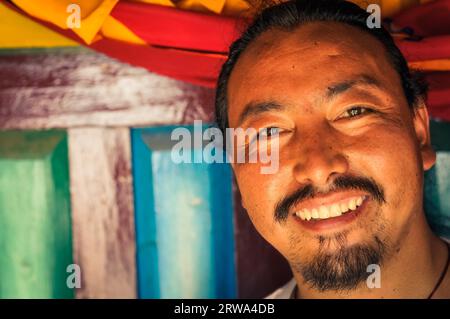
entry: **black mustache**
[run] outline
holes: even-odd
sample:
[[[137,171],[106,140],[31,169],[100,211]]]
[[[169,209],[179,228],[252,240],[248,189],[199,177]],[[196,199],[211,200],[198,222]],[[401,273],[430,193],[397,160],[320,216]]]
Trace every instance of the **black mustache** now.
[[[365,191],[372,195],[373,198],[381,204],[385,202],[384,191],[381,185],[375,182],[373,179],[364,177],[348,176],[341,175],[334,179],[333,183],[330,186],[329,192],[351,190],[360,190]],[[319,194],[323,194],[316,189],[312,184],[308,184],[279,201],[275,209],[275,221],[282,222],[286,220],[292,207],[304,200],[313,198]]]

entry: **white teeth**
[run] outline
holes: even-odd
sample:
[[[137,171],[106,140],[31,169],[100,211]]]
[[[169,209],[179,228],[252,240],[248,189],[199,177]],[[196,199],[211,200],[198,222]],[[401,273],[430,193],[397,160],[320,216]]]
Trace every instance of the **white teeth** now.
[[[326,219],[340,216],[348,211],[352,211],[362,204],[365,198],[363,195],[359,197],[354,197],[347,201],[330,205],[328,206],[322,205],[318,208],[314,208],[311,210],[307,209],[303,209],[295,213],[300,219],[308,221],[312,219]]]
[[[351,199],[349,203],[349,207],[351,210],[355,210],[356,208],[356,201],[357,200],[353,199],[352,200]]]
[[[325,219],[329,217],[329,213],[328,209],[324,206],[320,206],[319,211],[319,215],[320,219]]]
[[[305,220],[305,217],[304,210],[300,211],[297,215],[298,216],[303,220]]]
[[[331,206],[331,210],[330,217],[336,217],[341,215],[341,211],[339,206],[338,204],[334,204]]]
[[[311,215],[309,211],[307,210],[304,211],[305,217],[305,219],[309,221],[311,219]]]
[[[356,205],[359,206],[362,204],[363,199],[364,198],[360,197],[356,200]]]
[[[312,218],[317,219],[319,218],[319,214],[318,210],[314,208],[313,210],[312,208]]]
[[[341,212],[344,213],[348,211],[349,210],[348,205],[348,203],[341,203],[340,206]]]

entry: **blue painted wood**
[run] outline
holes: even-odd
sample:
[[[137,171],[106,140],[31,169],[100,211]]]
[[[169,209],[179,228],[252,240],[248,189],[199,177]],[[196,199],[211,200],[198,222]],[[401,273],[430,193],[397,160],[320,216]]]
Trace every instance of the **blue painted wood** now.
[[[158,251],[156,233],[156,225],[154,205],[151,159],[151,151],[141,138],[142,130],[131,129],[132,147],[132,159],[133,181],[134,185],[136,236],[137,265],[138,283],[138,296],[149,298],[160,298],[158,255]]]
[[[135,201],[139,294],[140,298],[234,298],[236,294],[236,277],[234,257],[233,214],[232,199],[232,176],[230,166],[226,164],[187,163],[175,164],[171,158],[171,149],[170,134],[175,127],[159,127],[161,128],[132,129],[133,166]],[[188,155],[198,160],[202,158],[202,149],[193,143]],[[193,128],[185,126],[189,131],[193,133]]]
[[[425,196],[424,205],[428,220],[432,228],[439,235],[450,239],[450,152],[445,152],[441,151],[437,153],[437,159],[436,164],[430,171],[426,173],[425,186]]]

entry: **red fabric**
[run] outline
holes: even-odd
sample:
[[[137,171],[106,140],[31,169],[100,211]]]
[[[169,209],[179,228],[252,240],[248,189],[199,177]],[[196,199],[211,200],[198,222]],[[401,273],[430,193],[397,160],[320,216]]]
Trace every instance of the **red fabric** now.
[[[151,46],[135,45],[104,38],[88,46],[93,49],[109,56],[130,64],[146,68],[150,71],[158,74],[167,76],[194,84],[212,88],[215,87],[220,68],[226,58],[226,54],[198,52],[194,51],[157,47]],[[70,30],[63,30],[52,24],[38,19],[27,14],[12,4],[4,0],[0,0],[4,4],[10,8],[47,27],[81,44],[86,46],[83,40]],[[186,11],[178,10],[181,14]],[[131,3],[124,2],[129,6]],[[191,37],[195,37],[192,33]]]
[[[393,20],[396,26],[403,28],[408,27],[412,28],[415,34],[423,36],[450,35],[450,0],[438,0],[414,7],[396,16]]]
[[[411,62],[416,61],[420,61],[436,59],[450,59],[450,34],[443,36],[435,36],[424,38],[419,41],[413,41],[405,39],[395,42],[404,55],[407,60]]]
[[[430,113],[433,118],[437,118],[445,120],[450,121],[450,72],[434,72],[426,74],[426,78],[430,85],[430,90],[428,96],[427,103]]]
[[[423,5],[414,7],[394,17],[393,22],[396,27],[412,29],[413,33],[424,38],[418,41],[413,41],[406,39],[395,41],[407,60],[411,62],[438,59],[450,59],[450,0],[436,0]],[[425,75],[430,86],[427,102],[431,116],[450,121],[450,72],[432,72]]]
[[[89,47],[128,63],[146,68],[153,72],[195,84],[214,88],[220,68],[226,57],[223,52],[243,27],[239,21],[216,15],[210,15],[151,5],[139,4],[121,1],[113,11],[113,16],[126,25],[139,36],[157,46],[143,46],[127,44],[123,42],[105,39],[96,42]],[[420,41],[401,40],[397,42],[408,61],[417,61],[431,59],[450,58],[450,34],[428,37]],[[427,102],[431,116],[450,121],[450,72],[427,74],[430,84],[429,98]],[[61,29],[31,17],[30,18],[84,45],[82,40],[71,31]],[[0,0],[8,6],[23,14],[26,14],[4,0]],[[430,33],[432,29],[428,26],[422,29]],[[427,21],[435,21],[427,16]],[[414,19],[418,21],[419,14]]]
[[[233,40],[239,36],[239,30],[243,28],[244,21],[234,18],[219,15],[207,14],[190,11],[185,11],[174,8],[163,6],[138,3],[119,2],[113,10],[111,15],[125,25],[137,35],[145,41],[153,45],[201,51],[226,53]]]
[[[125,62],[146,68],[151,71],[156,73],[195,84],[212,88],[216,86],[216,81],[221,66],[226,59],[226,55],[212,54],[202,54],[202,53],[166,48],[159,48],[148,46],[132,45],[121,42],[108,39],[104,39],[94,43],[90,47],[97,51],[101,52]]]

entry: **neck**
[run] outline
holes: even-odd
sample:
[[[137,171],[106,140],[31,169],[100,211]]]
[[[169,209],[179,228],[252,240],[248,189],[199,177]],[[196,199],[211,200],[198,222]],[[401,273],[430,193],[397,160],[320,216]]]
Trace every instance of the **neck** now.
[[[320,292],[304,284],[301,274],[297,273],[294,274],[298,287],[297,294],[297,298],[373,298],[377,299],[388,298],[427,298],[432,291],[444,269],[447,259],[447,245],[438,237],[432,233],[426,221],[423,210],[412,222],[409,233],[405,234],[401,242],[390,251],[381,268],[381,288],[368,288],[366,282],[361,283],[357,288],[349,291],[332,291]],[[450,273],[448,273],[442,284],[446,286],[450,283]],[[437,292],[442,296],[442,292]]]

